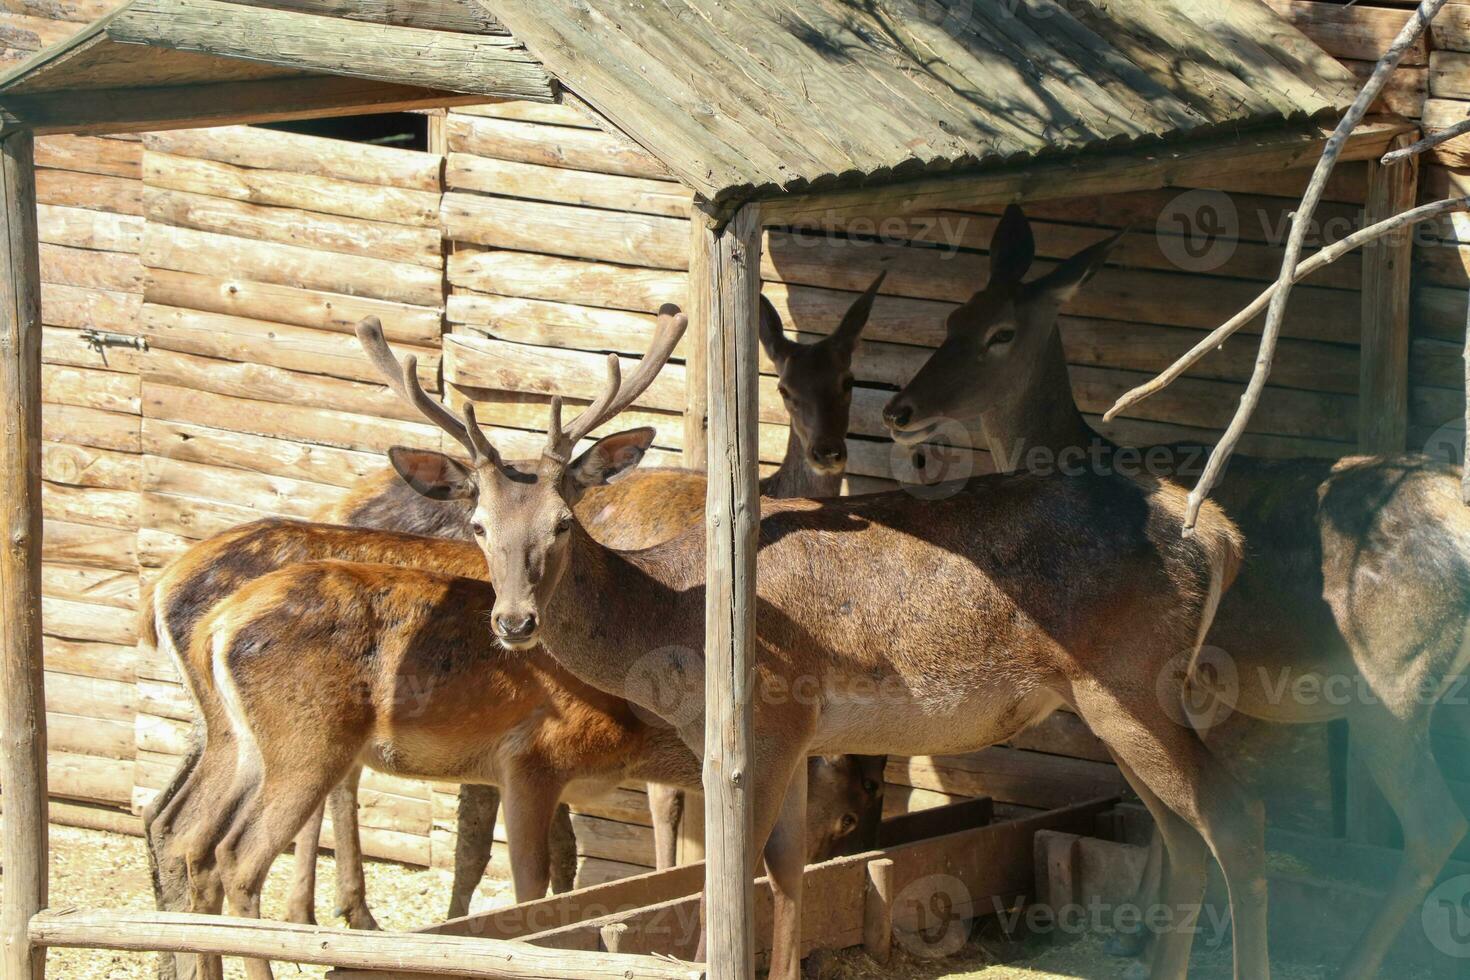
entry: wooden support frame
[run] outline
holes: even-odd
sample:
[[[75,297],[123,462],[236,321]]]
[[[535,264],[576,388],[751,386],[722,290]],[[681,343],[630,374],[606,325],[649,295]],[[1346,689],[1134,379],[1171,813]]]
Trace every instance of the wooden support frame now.
[[[691,289],[704,291],[707,408],[713,452],[709,454],[706,508],[706,693],[704,775],[705,786],[707,953],[711,980],[751,980],[754,975],[754,909],[751,879],[756,857],[752,840],[750,755],[757,537],[760,508],[758,481],[758,326],[760,282],[761,228],[759,207],[746,204],[722,227],[708,211],[696,213],[696,226],[703,230],[704,283],[691,281]]]
[[[40,980],[44,975],[45,949],[32,948],[28,936],[29,921],[47,905],[48,839],[46,740],[41,613],[42,510],[40,472],[41,426],[41,349],[40,282],[32,133],[20,130],[0,138],[0,175],[4,228],[0,238],[0,399],[3,422],[0,443],[0,503],[5,538],[0,553],[0,785],[5,795],[0,863],[4,870],[3,904],[0,908],[0,970],[6,978]]]
[[[1360,451],[1373,454],[1402,452],[1406,445],[1409,409],[1408,376],[1410,352],[1411,278],[1414,228],[1408,228],[1375,240],[1363,248],[1361,303],[1362,309],[1358,439]],[[1365,227],[1414,207],[1417,202],[1419,157],[1412,157],[1386,167],[1375,159],[1368,161],[1368,185],[1363,222]],[[1396,136],[1389,149],[1400,149],[1413,143],[1414,133]]]

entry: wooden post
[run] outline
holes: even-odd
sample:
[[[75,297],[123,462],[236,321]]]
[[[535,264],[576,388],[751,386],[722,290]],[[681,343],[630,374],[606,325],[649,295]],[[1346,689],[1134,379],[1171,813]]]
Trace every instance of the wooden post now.
[[[867,876],[864,904],[863,946],[868,955],[881,965],[886,965],[890,959],[893,934],[893,905],[895,898],[895,865],[892,859],[884,858],[869,861],[866,866]]]
[[[1408,366],[1410,349],[1411,271],[1413,243],[1412,228],[1382,237],[1364,247],[1362,270],[1362,311],[1358,441],[1360,450],[1366,453],[1395,453],[1404,450],[1408,423]],[[1364,218],[1364,226],[1390,217],[1415,205],[1418,185],[1418,156],[1386,167],[1373,160],[1368,161],[1368,187]],[[1396,136],[1389,149],[1397,149],[1412,142],[1411,134]]]
[[[39,274],[32,134],[24,129],[0,136],[0,186],[3,190],[5,232],[0,237],[0,296],[0,407],[4,420],[0,449],[0,504],[4,517],[4,546],[0,558],[0,786],[5,794],[0,865],[3,869],[3,908],[0,912],[1,975],[5,978],[39,980],[44,976],[45,948],[32,948],[28,935],[29,920],[47,904],[48,854],[46,744],[40,594],[42,518],[40,476],[41,423]]]
[[[683,466],[692,469],[704,469],[707,465],[708,431],[707,392],[707,347],[700,339],[708,328],[710,307],[704,284],[710,280],[710,248],[712,240],[705,223],[697,213],[691,223],[692,232],[689,271],[688,316],[693,327],[685,361],[685,392]]]
[[[750,980],[754,975],[752,876],[755,855],[751,842],[749,729],[751,721],[751,653],[754,646],[756,552],[759,511],[757,432],[758,324],[761,230],[757,207],[747,204],[722,228],[703,212],[695,216],[707,239],[708,271],[703,282],[691,281],[691,290],[705,290],[709,432],[713,451],[709,452],[707,493],[705,786],[707,959],[710,980]]]

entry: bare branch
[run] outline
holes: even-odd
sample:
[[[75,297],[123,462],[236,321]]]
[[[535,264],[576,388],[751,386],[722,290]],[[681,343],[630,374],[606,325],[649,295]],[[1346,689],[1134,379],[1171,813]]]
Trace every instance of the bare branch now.
[[[1224,341],[1254,319],[1266,306],[1281,284],[1274,282],[1227,322],[1213,331],[1157,376],[1121,395],[1103,416],[1105,421],[1111,421],[1120,413],[1167,387],[1212,351],[1218,349]],[[1351,251],[1375,239],[1405,227],[1438,217],[1446,213],[1470,211],[1470,196],[1432,202],[1368,226],[1317,252],[1297,266],[1293,281],[1299,281]]]
[[[1427,151],[1447,141],[1470,132],[1470,119],[1466,119],[1448,128],[1429,135],[1410,145],[1385,153],[1380,162],[1385,165],[1391,165]]]
[[[1253,373],[1230,424],[1210,455],[1200,480],[1190,494],[1184,524],[1186,535],[1192,531],[1205,498],[1218,481],[1263,395],[1284,321],[1286,309],[1306,234],[1332,171],[1346,141],[1380,93],[1394,69],[1447,0],[1422,0],[1414,15],[1408,20],[1389,49],[1379,61],[1369,78],[1327,142],[1298,210],[1294,215],[1276,288],[1271,296]]]

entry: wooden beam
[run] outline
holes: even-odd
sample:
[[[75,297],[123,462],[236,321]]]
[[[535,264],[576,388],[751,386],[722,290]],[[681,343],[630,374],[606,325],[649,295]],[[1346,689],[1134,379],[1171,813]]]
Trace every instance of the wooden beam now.
[[[1363,249],[1361,302],[1362,308],[1358,440],[1360,449],[1366,453],[1398,453],[1405,448],[1408,425],[1408,372],[1410,351],[1411,277],[1414,229],[1406,229],[1401,233],[1384,236]],[[1419,158],[1414,157],[1386,167],[1371,159],[1368,163],[1368,191],[1364,212],[1364,225],[1375,223],[1413,207],[1417,203]],[[1395,138],[1392,149],[1409,145],[1414,137],[1406,133]]]
[[[420,971],[443,977],[496,978],[503,980],[701,980],[705,973],[699,965],[643,956],[618,955],[540,948],[517,942],[423,933],[368,932],[273,922],[260,919],[146,911],[72,910],[45,910],[31,920],[30,939],[40,946],[146,951],[186,951],[372,970],[381,969]]]
[[[238,5],[220,0],[132,0],[109,25],[106,33],[111,40],[253,61],[310,72],[331,73],[392,83],[497,97],[553,101],[555,88],[545,70],[515,39],[504,36],[462,34],[341,19],[337,17]]]
[[[462,33],[503,35],[509,33],[485,6],[473,0],[234,0],[241,5],[263,7],[383,24]]]
[[[755,865],[750,790],[756,778],[749,752],[752,668],[755,639],[757,531],[760,513],[758,482],[758,300],[760,288],[761,227],[758,206],[746,206],[721,228],[702,212],[694,218],[708,238],[702,250],[708,256],[706,280],[690,287],[704,290],[710,452],[707,483],[705,788],[707,948],[711,980],[751,980],[754,975],[754,910],[750,875]]]
[[[481,97],[346,77],[312,76],[216,84],[108,89],[28,95],[0,94],[0,110],[7,128],[27,127],[38,133],[110,134],[278,121],[326,115],[350,115],[476,103]]]
[[[1318,158],[1331,130],[1313,126],[1304,129],[1270,130],[1164,144],[1153,144],[1123,151],[1084,154],[1056,163],[1025,162],[989,172],[918,179],[843,190],[763,198],[763,221],[765,225],[839,226],[858,217],[880,219],[893,215],[980,204],[1068,198],[1142,190],[1171,186],[1213,186],[1211,182],[1226,174],[1265,173],[1310,165]],[[1383,117],[1366,122],[1355,131],[1339,160],[1343,162],[1380,157],[1395,136],[1416,130],[1412,122]]]
[[[701,338],[688,346],[685,362],[685,394],[683,462],[685,467],[692,469],[705,469],[707,465],[708,415],[707,409],[706,370],[707,345]],[[708,292],[697,285],[709,281],[711,256],[708,248],[712,241],[704,222],[696,220],[691,222],[689,281],[696,286],[689,291],[689,318],[695,329],[692,336],[700,338],[709,320]]]
[[[3,196],[4,233],[0,235],[0,412],[4,412],[0,454],[0,499],[4,538],[0,553],[0,783],[6,796],[0,862],[5,880],[0,914],[0,975],[17,980],[40,980],[44,977],[45,949],[32,948],[27,929],[31,917],[46,906],[48,873],[46,733],[41,614],[42,516],[41,493],[41,347],[40,288],[32,134],[21,130],[0,139],[0,192]]]

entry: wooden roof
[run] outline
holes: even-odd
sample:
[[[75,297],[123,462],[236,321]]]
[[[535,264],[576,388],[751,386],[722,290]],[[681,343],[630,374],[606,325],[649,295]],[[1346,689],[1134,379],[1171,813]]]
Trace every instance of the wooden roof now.
[[[481,0],[555,77],[658,157],[684,182],[710,200],[971,168],[1038,156],[1343,111],[1358,88],[1351,73],[1257,0],[827,0]]]
[[[997,166],[1144,141],[1165,141],[1341,112],[1357,90],[1354,76],[1257,0],[132,0],[69,41],[39,54],[0,78],[0,122],[47,131],[118,131],[503,98],[552,100],[562,85],[657,157],[689,187],[716,204],[939,174],[991,173]]]

